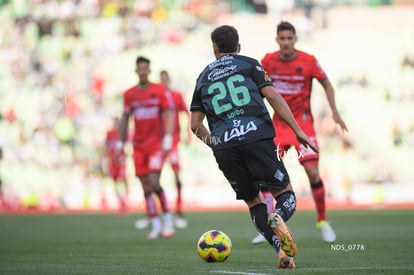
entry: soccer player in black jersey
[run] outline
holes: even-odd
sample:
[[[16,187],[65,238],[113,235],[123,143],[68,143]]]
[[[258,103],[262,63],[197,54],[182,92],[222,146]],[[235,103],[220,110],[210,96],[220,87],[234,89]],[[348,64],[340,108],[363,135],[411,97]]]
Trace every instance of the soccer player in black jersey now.
[[[293,258],[296,254],[296,244],[285,222],[293,215],[296,205],[296,199],[287,172],[283,163],[277,156],[277,152],[273,139],[275,133],[270,115],[265,105],[263,97],[267,100],[277,114],[292,128],[299,142],[315,150],[315,146],[298,125],[284,99],[274,88],[272,82],[258,61],[246,56],[238,55],[240,48],[238,32],[233,26],[224,25],[215,29],[211,34],[211,38],[216,59],[205,68],[198,77],[190,106],[192,130],[197,137],[212,148],[218,166],[231,185],[236,194],[236,199],[244,200],[248,207],[253,224],[275,250],[278,256],[278,268],[295,268]],[[275,212],[268,216],[266,205],[260,192],[260,186],[267,186],[274,196],[276,201]],[[208,123],[208,129],[203,123],[205,117]]]

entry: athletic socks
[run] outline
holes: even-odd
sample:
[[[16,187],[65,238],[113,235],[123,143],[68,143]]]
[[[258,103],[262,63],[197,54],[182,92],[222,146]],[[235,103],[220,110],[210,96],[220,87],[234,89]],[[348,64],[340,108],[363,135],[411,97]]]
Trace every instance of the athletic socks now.
[[[312,194],[315,204],[317,212],[317,221],[326,221],[327,219],[326,213],[325,196],[325,189],[323,184],[321,180],[319,182],[311,184],[311,190]]]
[[[155,192],[158,197],[162,211],[165,213],[169,212],[169,209],[168,204],[164,190],[161,187],[159,190],[155,191]]]
[[[267,219],[268,218],[267,209],[266,205],[263,203],[261,203],[249,208],[251,219],[253,223],[256,228],[265,238],[271,246],[275,248],[276,252],[278,253],[280,249],[280,245],[279,241],[277,237],[274,233],[272,229],[269,225]]]
[[[278,196],[276,199],[276,209],[275,211],[285,222],[289,220],[292,215],[294,214],[296,207],[296,200],[295,193],[292,191],[286,191]]]
[[[157,210],[156,203],[152,195],[152,193],[147,193],[143,196],[145,197],[146,207],[147,214],[149,218],[152,218],[158,216],[158,212]]]

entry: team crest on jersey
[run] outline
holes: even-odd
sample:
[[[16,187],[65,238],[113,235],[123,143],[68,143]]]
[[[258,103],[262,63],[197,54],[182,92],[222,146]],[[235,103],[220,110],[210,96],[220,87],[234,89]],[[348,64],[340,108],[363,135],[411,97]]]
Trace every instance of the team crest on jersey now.
[[[270,82],[272,81],[268,74],[267,73],[266,71],[264,74],[264,80]]]
[[[296,73],[302,73],[303,70],[302,67],[297,67],[296,69]]]

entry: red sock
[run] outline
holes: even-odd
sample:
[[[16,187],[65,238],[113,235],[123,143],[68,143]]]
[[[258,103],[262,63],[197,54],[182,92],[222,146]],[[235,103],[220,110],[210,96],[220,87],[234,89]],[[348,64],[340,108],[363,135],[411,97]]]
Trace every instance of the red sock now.
[[[269,191],[262,191],[263,196],[267,207],[267,213],[270,214],[273,212],[274,208],[274,199],[273,194]]]
[[[156,204],[154,199],[152,195],[152,193],[148,194],[145,194],[146,209],[148,217],[151,218],[158,216],[158,214]]]
[[[169,209],[168,204],[164,190],[162,188],[156,192],[157,195],[159,200],[162,211],[165,213],[169,212]]]
[[[326,221],[327,219],[326,215],[325,196],[325,189],[323,184],[322,181],[320,181],[314,184],[311,184],[311,189],[316,208],[317,212],[317,221]]]

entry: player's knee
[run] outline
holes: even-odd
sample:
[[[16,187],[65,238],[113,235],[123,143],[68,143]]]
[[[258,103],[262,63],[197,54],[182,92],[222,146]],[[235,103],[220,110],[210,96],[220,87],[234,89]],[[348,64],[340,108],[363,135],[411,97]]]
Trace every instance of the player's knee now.
[[[319,169],[318,171],[318,166],[314,165],[310,166],[305,166],[305,170],[309,180],[311,183],[318,182],[320,180]]]

